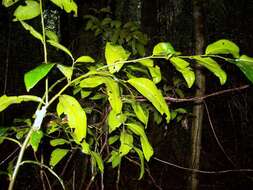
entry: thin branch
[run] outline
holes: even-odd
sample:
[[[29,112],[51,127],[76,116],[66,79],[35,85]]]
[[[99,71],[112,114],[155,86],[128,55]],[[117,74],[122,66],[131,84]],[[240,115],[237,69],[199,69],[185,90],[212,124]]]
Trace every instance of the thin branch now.
[[[191,168],[184,167],[176,164],[174,164],[170,162],[162,160],[156,157],[153,157],[153,159],[159,162],[176,168],[187,171],[192,172],[194,172],[202,174],[221,174],[230,173],[237,172],[235,173],[242,172],[253,172],[253,169],[233,169],[225,170],[211,171],[199,170]]]
[[[0,166],[3,164],[11,157],[19,150],[19,147],[17,148],[11,153],[3,160],[0,162]]]
[[[215,131],[214,128],[211,118],[209,110],[205,101],[203,101],[206,111],[209,123],[215,139],[219,147],[222,151],[231,164],[235,167],[236,165],[233,161],[228,155],[225,150],[217,136]]]
[[[203,100],[210,97],[216,96],[227,93],[237,91],[239,91],[250,87],[250,85],[244,85],[242,86],[228,89],[215,92],[204,96],[198,97],[181,98],[176,98],[168,96],[164,97],[164,98],[166,101],[178,103],[183,102],[191,102],[201,100]],[[148,100],[142,96],[136,96],[136,100],[140,102],[144,102]]]

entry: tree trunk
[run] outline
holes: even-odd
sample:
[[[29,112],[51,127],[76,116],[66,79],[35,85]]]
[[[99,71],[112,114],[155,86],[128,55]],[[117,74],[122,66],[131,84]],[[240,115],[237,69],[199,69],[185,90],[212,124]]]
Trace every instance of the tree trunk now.
[[[204,106],[202,102],[203,101],[196,101],[193,110],[194,119],[193,119],[191,131],[191,152],[190,167],[195,169],[199,169],[200,167],[200,162],[201,144],[202,132],[203,116]],[[203,2],[202,0],[194,0],[192,1],[193,5],[193,16],[194,20],[195,38],[195,54],[203,54],[204,44],[204,25],[203,16],[202,12]],[[202,96],[205,94],[205,77],[201,70],[201,66],[197,64],[196,71],[196,95],[197,97]],[[197,190],[198,189],[199,181],[198,176],[196,172],[193,172],[189,180],[189,189],[193,190]]]

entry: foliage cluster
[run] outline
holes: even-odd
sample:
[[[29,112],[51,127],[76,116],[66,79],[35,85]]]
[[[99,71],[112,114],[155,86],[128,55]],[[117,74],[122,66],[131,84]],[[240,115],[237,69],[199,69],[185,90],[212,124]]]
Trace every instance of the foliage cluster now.
[[[77,58],[72,55],[71,51],[60,43],[56,34],[52,31],[45,29],[44,23],[42,1],[32,0],[25,0],[25,4],[19,4],[23,0],[3,0],[2,4],[8,7],[16,4],[13,21],[18,22],[36,39],[40,41],[44,50],[44,62],[24,75],[24,81],[27,93],[44,79],[45,83],[45,93],[40,97],[32,95],[8,96],[3,94],[0,98],[0,111],[4,110],[10,105],[28,101],[38,102],[34,118],[21,121],[28,127],[22,128],[1,128],[1,143],[5,140],[16,142],[21,148],[14,170],[9,172],[10,182],[9,190],[12,189],[20,166],[26,163],[36,164],[46,168],[59,179],[64,189],[64,184],[53,170],[56,165],[73,150],[79,150],[84,154],[90,157],[92,175],[96,176],[98,172],[104,173],[104,163],[111,163],[113,168],[120,167],[121,160],[129,155],[138,155],[140,162],[140,169],[139,180],[144,176],[144,162],[149,160],[155,152],[145,132],[151,119],[158,123],[163,119],[168,123],[177,117],[177,114],[184,113],[184,109],[173,110],[169,107],[163,96],[163,92],[157,88],[162,78],[159,65],[155,64],[157,59],[161,59],[172,65],[184,78],[189,89],[194,85],[195,75],[192,65],[199,64],[217,76],[221,85],[225,84],[228,76],[216,60],[220,60],[236,65],[252,83],[253,81],[253,58],[240,54],[238,45],[228,40],[223,39],[208,45],[204,55],[193,55],[187,56],[177,52],[169,42],[161,42],[155,45],[150,56],[131,59],[132,55],[138,53],[144,55],[144,46],[147,40],[135,24],[129,23],[122,26],[120,22],[107,17],[101,20],[89,14],[86,29],[94,31],[96,35],[101,34],[105,41],[105,63],[100,63],[86,54]],[[25,151],[30,145],[35,153],[39,150],[41,142],[48,138],[53,149],[48,163],[50,167],[35,161],[22,161]],[[67,54],[72,61],[70,67],[62,63],[57,63],[47,58],[47,46],[51,46]],[[54,4],[68,13],[73,12],[77,17],[77,4],[72,0],[49,0]],[[55,68],[65,77],[56,81],[52,86],[47,86],[50,78],[50,71]],[[40,16],[42,32],[37,31],[27,22]],[[56,93],[55,87],[61,84],[64,86]],[[63,94],[67,89],[72,89],[73,94]],[[132,53],[126,50],[123,45],[131,47]],[[45,117],[51,117],[48,123],[43,122]],[[58,106],[53,106],[56,101]]]

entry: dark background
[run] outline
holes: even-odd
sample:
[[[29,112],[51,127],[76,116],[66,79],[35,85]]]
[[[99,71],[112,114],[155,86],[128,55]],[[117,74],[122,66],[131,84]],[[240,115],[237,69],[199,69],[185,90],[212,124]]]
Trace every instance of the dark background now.
[[[150,39],[148,47],[150,53],[153,45],[161,41],[170,41],[176,49],[186,54],[192,54],[194,50],[194,28],[191,0],[128,0],[116,0],[106,1],[101,0],[91,1],[79,0],[79,18],[74,18],[59,11],[60,18],[59,23],[62,43],[73,51],[76,56],[83,52],[94,55],[94,47],[101,48],[89,32],[84,31],[85,23],[81,17],[89,12],[89,8],[100,8],[111,5],[114,17],[126,22],[132,20],[139,21],[143,32],[147,33]],[[206,101],[216,134],[233,164],[228,160],[217,144],[206,115],[204,123],[201,158],[201,169],[210,171],[246,168],[253,168],[253,123],[253,101],[252,97],[253,93],[252,87],[245,90],[210,98]],[[7,9],[0,5],[0,94],[15,95],[25,93],[23,78],[24,73],[38,65],[42,60],[42,50],[39,44],[26,32],[22,28],[20,24],[11,21],[12,8]],[[222,38],[230,39],[236,43],[244,54],[253,56],[253,0],[206,0],[203,7],[204,17],[205,39],[207,44]],[[155,156],[162,159],[181,166],[188,167],[190,130],[183,128],[179,123],[168,127],[162,126],[150,126],[149,137],[155,148]],[[253,173],[234,172],[223,174],[200,174],[200,189],[226,190],[253,189]],[[163,164],[151,159],[148,165],[155,182],[163,189],[186,189],[188,176],[191,172]],[[136,180],[138,168],[125,160],[122,165],[121,184],[121,189],[157,189],[149,176],[146,173],[143,181]],[[228,75],[228,81],[224,86],[220,86],[215,76],[207,72],[207,93],[229,88],[237,87],[249,83],[237,69],[231,65],[222,64]],[[10,107],[1,117],[1,126],[10,126],[14,117],[24,117],[34,112],[32,104]],[[34,178],[33,170],[22,170],[18,180],[19,189],[41,189],[39,178]],[[106,189],[114,189],[116,174],[109,171],[105,173]],[[5,143],[1,148],[0,156],[1,162],[15,147]],[[141,4],[139,16],[136,12],[136,2]],[[31,92],[39,95],[41,90],[40,86]],[[0,189],[5,189],[3,178],[0,182]],[[186,104],[187,108],[193,104]],[[73,161],[72,166],[77,167]],[[38,21],[33,21],[36,26]],[[47,7],[55,10],[55,7]]]

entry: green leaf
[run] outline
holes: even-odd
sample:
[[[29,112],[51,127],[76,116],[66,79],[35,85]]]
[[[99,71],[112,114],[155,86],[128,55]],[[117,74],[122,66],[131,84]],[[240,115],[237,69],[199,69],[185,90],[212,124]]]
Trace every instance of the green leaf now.
[[[108,116],[107,120],[109,128],[109,133],[113,132],[115,130],[119,127],[120,127],[121,124],[124,123],[126,119],[127,119],[125,115],[120,113],[117,113],[113,110],[111,110]]]
[[[226,80],[227,80],[227,76],[225,72],[221,69],[220,65],[214,60],[211,58],[203,58],[199,56],[194,56],[193,58],[197,60],[199,64],[205,67],[210,71],[216,76],[219,78],[220,82],[221,85],[225,84]]]
[[[176,69],[178,71],[182,74],[187,83],[188,87],[191,88],[194,83],[195,79],[195,75],[193,71],[192,72],[192,68],[189,65],[191,64],[186,61],[178,57],[173,57],[171,58],[170,59],[170,60],[173,65]]]
[[[105,51],[105,56],[107,64],[109,67],[109,71],[112,73],[118,72],[124,64],[122,61],[126,61],[130,55],[131,54],[122,47],[123,46],[118,45],[114,45],[111,43],[107,42],[106,44]],[[121,62],[122,63],[117,63],[117,62]]]
[[[46,36],[51,40],[57,42],[59,42],[59,40],[58,36],[54,31],[47,29],[45,31]]]
[[[44,63],[31,70],[25,74],[24,79],[25,84],[27,92],[28,91],[29,91],[43,78],[44,78],[53,67],[56,64],[52,63],[48,63],[46,64]]]
[[[8,96],[4,95],[0,97],[0,112],[4,110],[9,106],[12,104],[18,104],[24,101],[25,102],[29,101],[33,101],[43,103],[43,100],[39,97],[30,95],[14,96]]]
[[[155,67],[148,67],[150,73],[153,81],[155,84],[159,83],[161,80],[161,74],[160,67],[156,65]]]
[[[128,154],[129,152],[133,147],[133,136],[125,131],[124,129],[121,133],[120,138],[121,145],[120,146],[119,150],[120,156],[123,156]]]
[[[70,81],[73,73],[73,68],[69,66],[65,66],[60,64],[57,64],[57,67],[67,79],[68,80]]]
[[[40,6],[38,2],[33,0],[28,0],[24,2],[27,4],[25,5],[19,5],[15,11],[14,10],[14,14],[15,18],[14,21],[21,20],[29,20],[38,16],[39,14],[40,16]]]
[[[154,65],[154,61],[151,59],[144,59],[137,62],[141,63],[143,66],[149,67],[153,67]]]
[[[74,13],[76,17],[77,15],[77,7],[78,9],[76,2],[75,4],[74,0],[49,0],[52,2],[57,6],[64,10],[68,13],[70,13],[72,10]]]
[[[115,143],[119,138],[119,136],[118,135],[114,135],[114,136],[109,137],[108,142],[109,145],[111,145]]]
[[[32,35],[36,38],[39,39],[43,44],[43,39],[42,35],[38,32],[31,26],[23,21],[20,21],[20,22],[25,29],[29,31],[31,35]]]
[[[152,156],[154,152],[152,147],[149,142],[144,130],[144,129],[141,125],[133,123],[127,123],[126,126],[137,135],[141,137],[140,138],[141,144],[145,159],[146,159],[148,162],[151,156]]]
[[[82,141],[82,139],[86,137],[87,125],[86,113],[85,113],[83,109],[75,98],[71,96],[67,95],[61,95],[59,98],[59,102],[57,106],[57,113],[59,116],[63,113],[65,113],[68,117],[68,123],[70,127],[70,128],[74,129],[73,136],[74,140],[78,143]]]
[[[3,0],[2,3],[2,5],[6,6],[4,7],[9,7],[13,5],[14,4],[20,0]]]
[[[66,47],[55,41],[51,40],[47,40],[48,43],[52,46],[61,50],[67,54],[72,58],[73,61],[74,59],[71,53]]]
[[[140,43],[136,43],[136,47],[137,51],[140,56],[144,56],[145,54],[145,49],[144,45]]]
[[[142,106],[139,102],[135,101],[134,100],[131,104],[132,107],[138,119],[146,126],[148,122],[149,114],[148,110],[143,107]]]
[[[111,151],[111,156],[107,162],[111,162],[112,163],[112,167],[114,168],[118,166],[121,162],[121,157],[119,153],[120,152],[118,152],[114,150]]]
[[[104,173],[104,168],[103,161],[100,154],[96,152],[92,151],[91,154],[92,157],[95,161],[101,173]]]
[[[140,165],[140,175],[138,179],[140,179],[138,180],[142,179],[142,178],[144,174],[144,170],[145,172],[144,168],[145,170],[144,165],[144,159],[143,152],[139,149],[135,147],[134,148],[135,152],[137,153],[140,159],[141,164]]]
[[[240,69],[247,78],[249,80],[253,83],[253,58],[245,55],[242,55],[238,60],[237,58],[235,62],[234,62]]]
[[[90,149],[90,145],[84,140],[83,141],[81,144],[82,148],[82,152],[85,154],[89,155],[91,153]]]
[[[166,55],[174,54],[175,52],[175,51],[172,45],[168,42],[161,42],[157,44],[153,49],[153,55],[156,56],[168,56]]]
[[[209,55],[214,54],[232,54],[234,58],[239,58],[239,48],[236,44],[231,41],[224,39],[220,40],[219,40],[207,46],[206,51],[205,49],[205,54]]]
[[[146,78],[131,78],[133,79],[129,79],[128,82],[129,83],[134,87],[145,97],[150,101],[153,105],[161,114],[161,115],[166,114],[166,119],[168,123],[170,120],[170,114],[168,106],[162,95],[161,91],[159,91],[154,83],[150,80]]]
[[[84,79],[80,83],[80,87],[85,88],[93,88],[98,86],[104,83],[106,86],[106,91],[109,98],[108,99],[110,103],[112,108],[115,112],[116,114],[121,113],[122,107],[122,101],[120,95],[120,91],[118,83],[112,79],[108,77],[95,76]]]
[[[60,149],[58,148],[52,151],[54,152],[51,153],[50,160],[50,165],[52,168],[56,166],[66,155],[69,151],[70,150],[64,149]]]
[[[50,145],[54,147],[57,146],[65,144],[69,144],[69,143],[66,139],[58,138],[56,139],[50,140]]]
[[[89,63],[93,63],[96,61],[94,59],[89,56],[82,56],[78,58],[75,62],[80,62]]]
[[[43,132],[40,130],[36,131],[33,131],[31,136],[30,139],[30,143],[35,153],[36,152],[37,152],[39,145],[43,136]]]

